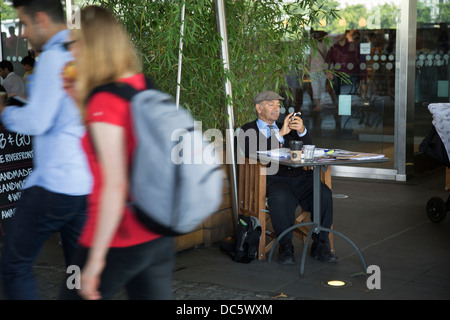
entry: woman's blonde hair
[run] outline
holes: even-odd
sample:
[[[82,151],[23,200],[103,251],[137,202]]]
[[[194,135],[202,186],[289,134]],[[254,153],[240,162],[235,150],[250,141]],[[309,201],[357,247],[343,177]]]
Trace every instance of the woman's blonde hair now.
[[[80,93],[80,103],[84,107],[90,91],[100,85],[115,81],[122,77],[127,76],[141,72],[142,68],[138,56],[137,52],[128,34],[123,27],[109,11],[104,8],[98,6],[90,5],[81,9],[81,32],[72,33],[76,40],[80,41],[81,49],[79,59],[79,68],[78,77]]]

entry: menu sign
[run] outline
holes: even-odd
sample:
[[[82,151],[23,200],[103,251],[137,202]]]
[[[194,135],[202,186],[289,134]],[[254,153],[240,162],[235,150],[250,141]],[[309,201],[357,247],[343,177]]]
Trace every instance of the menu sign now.
[[[16,202],[20,199],[22,187],[26,178],[31,174],[33,166],[33,153],[31,139],[29,135],[7,131],[4,126],[0,123],[0,215],[0,231],[1,235],[0,240],[7,234],[7,227],[8,223],[15,212],[15,208]]]

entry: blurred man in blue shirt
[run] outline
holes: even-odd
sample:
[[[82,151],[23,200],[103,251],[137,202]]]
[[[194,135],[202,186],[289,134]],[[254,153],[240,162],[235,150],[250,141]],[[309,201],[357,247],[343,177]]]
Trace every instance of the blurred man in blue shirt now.
[[[64,17],[64,12],[60,0],[15,0],[13,4],[24,27],[23,37],[27,38],[34,50],[41,53],[35,68],[33,83],[30,87],[28,103],[22,107],[10,106],[1,108],[1,121],[8,130],[33,136],[34,156],[33,171],[24,184],[20,201],[17,203],[16,212],[9,224],[3,248],[1,266],[6,294],[9,299],[34,299],[38,298],[35,282],[32,272],[33,263],[45,242],[55,232],[60,231],[67,266],[70,264],[71,257],[77,245],[77,240],[85,219],[86,195],[90,193],[92,184],[90,171],[80,141],[85,131],[79,111],[74,102],[63,89],[61,73],[66,63],[73,59],[69,51],[65,48],[69,35]]]

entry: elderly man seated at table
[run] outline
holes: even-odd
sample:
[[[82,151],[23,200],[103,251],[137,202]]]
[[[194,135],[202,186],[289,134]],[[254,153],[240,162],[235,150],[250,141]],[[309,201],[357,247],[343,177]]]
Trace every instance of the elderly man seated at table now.
[[[287,115],[283,122],[276,122],[280,115],[280,100],[284,99],[276,93],[271,91],[263,91],[255,96],[253,100],[258,119],[243,125],[241,129],[245,139],[239,140],[241,149],[245,152],[247,158],[252,150],[269,150],[280,147],[289,148],[289,142],[293,140],[302,140],[304,145],[313,143],[300,115],[291,118],[292,113]],[[296,208],[299,204],[306,211],[313,212],[313,177],[312,170],[305,170],[301,167],[295,168],[280,165],[276,174],[267,176],[267,189],[266,194],[270,211],[270,217],[276,235],[278,236],[285,230],[294,225]],[[313,233],[312,237],[313,241],[310,254],[313,257],[323,262],[333,262],[338,260],[329,250],[328,232],[322,231],[318,234]],[[332,191],[322,182],[321,187],[321,223],[324,228],[330,228],[332,224],[333,214]],[[293,235],[291,231],[279,241],[279,254],[278,261],[282,264],[294,264],[295,262],[292,240]],[[256,141],[249,141],[251,136],[256,136]],[[255,130],[256,134],[251,134],[250,130]],[[257,144],[256,148],[248,144]]]

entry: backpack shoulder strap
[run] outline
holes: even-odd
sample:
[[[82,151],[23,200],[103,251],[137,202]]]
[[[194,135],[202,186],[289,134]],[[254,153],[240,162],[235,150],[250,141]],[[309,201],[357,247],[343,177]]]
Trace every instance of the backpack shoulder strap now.
[[[130,102],[134,95],[141,91],[134,88],[134,87],[126,83],[120,82],[111,82],[97,87],[93,89],[87,97],[86,101],[90,100],[94,94],[101,92],[106,92],[114,94]],[[146,78],[146,89],[155,89],[155,86],[152,81],[148,78]]]

